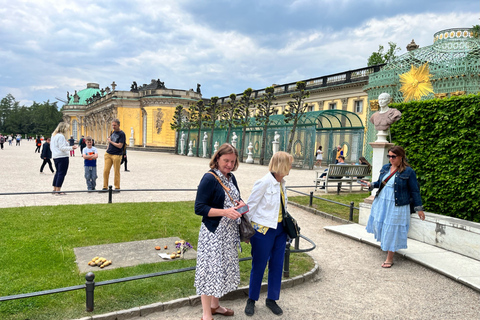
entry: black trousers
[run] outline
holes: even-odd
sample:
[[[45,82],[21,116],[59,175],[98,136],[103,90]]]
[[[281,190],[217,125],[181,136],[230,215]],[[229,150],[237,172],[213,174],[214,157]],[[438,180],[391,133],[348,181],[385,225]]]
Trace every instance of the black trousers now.
[[[52,166],[51,160],[49,159],[43,159],[43,162],[40,169],[40,172],[43,172],[43,170],[46,164],[48,163],[50,169],[53,174],[54,170]]]

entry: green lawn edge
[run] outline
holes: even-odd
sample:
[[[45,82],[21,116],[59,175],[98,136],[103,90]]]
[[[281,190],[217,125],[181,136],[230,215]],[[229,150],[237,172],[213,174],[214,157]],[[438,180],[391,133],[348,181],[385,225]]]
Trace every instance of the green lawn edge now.
[[[98,204],[7,208],[0,210],[0,218],[3,222],[0,228],[4,245],[4,249],[0,258],[1,263],[0,278],[2,285],[0,296],[14,295],[85,284],[85,273],[80,273],[75,262],[74,248],[95,245],[171,237],[176,236],[189,242],[196,248],[201,221],[201,217],[194,214],[194,201],[186,202],[163,202]],[[1,302],[0,307],[0,318],[10,320],[36,319],[41,320],[72,319],[101,314],[195,295],[195,288],[193,287],[194,271],[98,287],[95,291],[95,311],[90,313],[85,312],[85,290],[80,290],[44,296]],[[195,260],[176,260],[176,261],[147,264],[96,272],[96,282],[195,266]],[[291,254],[290,276],[294,277],[310,271],[314,266],[314,260],[306,253]],[[241,278],[241,286],[248,285],[251,261],[240,262]],[[250,256],[249,244],[242,243],[241,258]]]

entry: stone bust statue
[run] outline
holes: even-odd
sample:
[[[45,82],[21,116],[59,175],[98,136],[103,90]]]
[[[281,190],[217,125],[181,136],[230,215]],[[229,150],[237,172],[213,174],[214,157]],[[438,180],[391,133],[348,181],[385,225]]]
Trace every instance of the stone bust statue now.
[[[394,108],[389,108],[388,105],[392,100],[391,96],[387,93],[381,93],[378,98],[378,102],[379,104],[380,110],[374,113],[370,118],[370,122],[374,124],[376,131],[384,131],[388,130],[393,123],[401,119],[401,112]]]

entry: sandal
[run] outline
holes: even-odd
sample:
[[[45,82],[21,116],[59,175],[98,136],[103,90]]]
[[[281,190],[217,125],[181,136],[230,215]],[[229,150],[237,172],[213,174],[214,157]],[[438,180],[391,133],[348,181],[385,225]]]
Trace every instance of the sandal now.
[[[212,315],[219,314],[225,316],[232,316],[234,315],[234,311],[228,308],[224,308],[226,311],[222,313],[217,311],[221,306],[216,307],[218,308],[211,308],[211,311]]]
[[[390,268],[395,264],[392,262],[385,262],[380,266],[383,268]]]

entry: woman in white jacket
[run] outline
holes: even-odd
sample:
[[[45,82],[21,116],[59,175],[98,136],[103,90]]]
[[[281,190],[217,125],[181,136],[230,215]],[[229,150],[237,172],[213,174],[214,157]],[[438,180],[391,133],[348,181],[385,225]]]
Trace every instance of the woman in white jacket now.
[[[281,151],[274,154],[269,163],[269,173],[255,183],[248,201],[250,210],[247,215],[257,233],[250,239],[251,246],[252,262],[252,266],[250,278],[249,295],[245,309],[246,315],[251,316],[254,314],[255,303],[259,298],[262,280],[267,263],[269,263],[268,284],[268,292],[266,301],[266,305],[274,314],[279,315],[283,314],[282,310],[275,301],[279,299],[281,284],[285,249],[286,247],[287,235],[284,230],[282,220],[282,202],[286,206],[287,200],[284,177],[289,174],[293,161],[292,155]]]
[[[52,134],[50,148],[52,152],[52,156],[54,163],[56,169],[53,181],[53,190],[56,195],[65,195],[65,192],[60,192],[66,174],[68,169],[69,163],[69,154],[71,150],[75,150],[78,146],[69,146],[68,142],[65,138],[65,136],[68,132],[69,124],[64,122],[60,122],[55,130]]]

